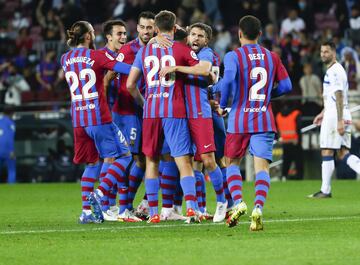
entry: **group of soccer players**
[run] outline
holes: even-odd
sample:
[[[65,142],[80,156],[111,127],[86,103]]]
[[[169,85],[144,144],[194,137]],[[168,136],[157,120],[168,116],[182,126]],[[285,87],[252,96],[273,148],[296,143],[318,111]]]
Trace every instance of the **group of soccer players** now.
[[[235,226],[241,216],[247,212],[247,206],[242,199],[242,178],[240,172],[240,162],[248,147],[254,159],[256,177],[255,186],[256,195],[252,212],[250,229],[254,231],[263,230],[262,211],[270,185],[269,164],[272,159],[272,146],[276,131],[270,99],[291,91],[291,83],[287,73],[278,56],[257,44],[261,31],[261,22],[253,16],[244,16],[239,23],[239,36],[241,47],[226,54],[224,61],[225,69],[223,78],[218,82],[220,61],[216,53],[208,46],[212,33],[211,27],[202,23],[196,23],[188,27],[187,31],[176,26],[176,16],[170,11],[161,11],[156,16],[150,12],[142,12],[138,19],[138,38],[126,44],[126,25],[120,20],[107,21],[103,26],[108,45],[102,49],[94,50],[94,30],[87,21],[77,21],[68,32],[70,51],[62,56],[61,62],[72,98],[71,111],[74,129],[75,163],[87,163],[81,181],[83,210],[79,219],[80,223],[101,223],[104,219],[109,221],[140,222],[143,212],[148,209],[148,223],[157,223],[163,220],[184,220],[188,222],[197,222],[208,216],[206,208],[204,168],[209,176],[216,194],[217,203],[213,221],[222,222],[227,215],[226,223],[230,227]],[[133,199],[144,177],[146,194],[140,208],[133,209]],[[226,108],[231,94],[232,102],[226,134],[223,116],[227,115]],[[160,215],[158,211],[158,193],[161,187],[163,206]],[[186,204],[186,216],[182,216],[181,205],[182,195]],[[94,183],[98,177],[101,182],[94,191]],[[119,205],[115,204],[116,192],[119,197]]]

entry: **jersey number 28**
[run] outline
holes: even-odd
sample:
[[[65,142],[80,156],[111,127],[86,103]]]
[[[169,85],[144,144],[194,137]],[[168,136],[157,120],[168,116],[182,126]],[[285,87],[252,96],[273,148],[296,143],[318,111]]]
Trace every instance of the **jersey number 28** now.
[[[158,74],[161,64],[161,67],[171,66],[175,66],[176,62],[173,56],[169,55],[165,55],[160,58],[160,59],[154,55],[150,55],[150,56],[145,57],[144,62],[146,68],[152,67],[148,73],[146,77],[147,79],[148,87],[152,87],[162,85],[160,86],[168,87],[172,86],[175,82],[175,73],[173,73],[169,74],[169,78],[167,81],[165,77],[164,77],[160,79],[162,80],[157,80],[157,78],[155,78],[155,75]]]

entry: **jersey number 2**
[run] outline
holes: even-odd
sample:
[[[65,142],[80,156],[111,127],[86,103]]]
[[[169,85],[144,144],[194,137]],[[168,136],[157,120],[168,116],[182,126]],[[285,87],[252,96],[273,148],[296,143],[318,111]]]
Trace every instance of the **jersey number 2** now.
[[[92,89],[96,82],[96,75],[93,69],[83,69],[79,72],[79,76],[73,71],[69,71],[65,73],[65,77],[69,85],[71,83],[70,89],[72,101],[79,101],[84,100],[93,99],[98,97],[98,92],[88,92]],[[81,94],[76,94],[76,91],[79,86],[79,81],[86,81],[86,83],[82,86],[82,89]],[[87,76],[88,78],[87,82],[86,80]]]
[[[249,100],[252,101],[264,101],[266,97],[266,94],[260,94],[259,91],[260,90],[266,85],[267,79],[267,72],[265,68],[261,67],[256,67],[252,69],[250,73],[250,78],[253,80],[257,80],[258,78],[258,76],[260,76],[260,80],[255,83],[255,84],[251,86],[249,93]]]

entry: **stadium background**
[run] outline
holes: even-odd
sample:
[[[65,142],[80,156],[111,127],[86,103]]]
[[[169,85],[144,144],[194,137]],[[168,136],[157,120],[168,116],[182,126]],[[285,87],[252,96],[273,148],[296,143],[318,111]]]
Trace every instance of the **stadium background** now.
[[[59,57],[67,48],[65,44],[65,32],[76,20],[88,20],[93,24],[96,32],[96,44],[98,48],[104,46],[104,38],[101,33],[101,23],[112,18],[121,18],[127,22],[128,41],[136,37],[136,18],[141,11],[148,10],[155,12],[165,9],[173,11],[177,16],[179,25],[186,26],[199,21],[204,22],[212,26],[214,33],[210,46],[223,57],[226,52],[238,47],[237,24],[240,17],[249,13],[260,18],[263,24],[263,36],[260,43],[279,54],[290,75],[294,87],[291,95],[273,102],[274,112],[279,112],[286,104],[302,111],[302,127],[311,123],[313,117],[320,109],[321,97],[300,88],[300,81],[304,74],[303,69],[304,65],[310,64],[315,75],[322,80],[324,69],[319,57],[320,43],[331,38],[336,43],[338,59],[345,67],[349,78],[351,106],[359,105],[360,73],[359,55],[360,49],[360,22],[359,1],[343,0],[281,0],[275,1],[255,0],[251,1],[241,0],[226,1],[214,0],[137,0],[133,1],[121,0],[98,1],[94,0],[56,0],[50,1],[13,0],[0,2],[0,113],[7,103],[15,105],[17,170],[19,182],[66,181],[74,181],[78,179],[82,170],[72,164],[72,132],[69,114],[69,93],[59,66]],[[302,135],[303,157],[305,168],[304,178],[320,178],[320,157],[317,130]],[[337,173],[338,178],[357,178],[345,165]],[[354,126],[353,153],[360,155],[360,140]],[[274,150],[275,161],[281,158],[281,143]],[[303,20],[304,26],[298,31],[288,31],[289,25],[297,26],[302,24]],[[272,176],[279,176],[279,166],[273,168]],[[359,115],[354,112],[353,116],[356,124]],[[20,80],[22,85],[14,89]],[[290,175],[297,173],[290,170]],[[7,181],[2,176],[1,181]]]

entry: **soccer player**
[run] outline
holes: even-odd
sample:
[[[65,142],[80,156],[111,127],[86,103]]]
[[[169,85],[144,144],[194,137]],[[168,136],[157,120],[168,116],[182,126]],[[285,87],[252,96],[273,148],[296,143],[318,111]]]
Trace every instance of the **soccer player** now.
[[[16,160],[14,151],[15,129],[15,124],[11,117],[13,113],[10,106],[6,106],[3,115],[0,115],[0,173],[4,162],[7,168],[8,181],[9,184],[14,184],[16,181]]]
[[[324,108],[322,112],[315,117],[314,124],[321,126],[320,133],[320,144],[322,159],[322,183],[320,191],[308,196],[312,198],[331,198],[331,177],[335,168],[334,157],[335,152],[340,160],[341,159],[358,174],[360,174],[360,158],[348,152],[351,146],[351,126],[352,122],[351,115],[348,105],[348,84],[347,75],[342,65],[336,61],[336,47],[333,42],[329,41],[322,44],[320,53],[321,59],[327,68],[323,83],[323,90]]]
[[[227,202],[225,198],[223,187],[223,178],[222,173],[215,160],[215,152],[214,131],[212,117],[212,111],[208,97],[208,92],[207,88],[209,83],[206,77],[200,77],[189,74],[189,78],[185,85],[186,104],[187,114],[191,136],[195,144],[196,148],[194,167],[195,177],[197,181],[197,188],[205,187],[204,177],[202,173],[202,166],[198,161],[202,162],[209,175],[215,191],[217,203],[216,210],[214,215],[213,222],[220,222],[224,220],[227,207]],[[212,36],[212,31],[211,27],[203,23],[195,23],[190,26],[189,38],[189,44],[192,50],[196,53],[199,60],[199,64],[210,71],[216,58],[212,49],[207,46]],[[176,72],[191,73],[188,67],[177,66]],[[197,199],[206,200],[201,194],[205,192],[204,188],[196,190],[201,195]],[[205,214],[205,200],[200,205],[200,210]]]
[[[263,229],[262,216],[262,211],[270,185],[269,164],[272,159],[273,142],[276,130],[275,124],[270,101],[271,97],[275,97],[291,91],[292,86],[286,70],[276,54],[257,44],[258,39],[261,35],[261,21],[253,16],[245,16],[239,20],[239,39],[242,46],[235,50],[227,53],[224,58],[225,71],[223,79],[218,83],[221,87],[220,114],[227,105],[230,92],[233,98],[231,109],[229,114],[225,150],[225,155],[228,159],[227,176],[228,187],[234,202],[232,213],[226,222],[229,227],[235,226],[241,216],[247,212],[247,207],[242,198],[242,179],[239,166],[248,146],[250,153],[254,156],[255,180],[255,197],[254,208],[252,212],[250,230],[255,231]],[[278,83],[277,88],[273,88],[274,82]]]
[[[206,76],[209,75],[209,71],[199,64],[196,54],[187,46],[178,42],[174,42],[172,47],[168,48],[163,48],[157,43],[151,44],[140,49],[136,57],[127,81],[127,87],[130,93],[140,105],[144,105],[142,148],[143,152],[146,156],[145,186],[150,208],[150,216],[149,223],[156,223],[160,222],[160,217],[158,214],[158,192],[159,188],[158,171],[159,158],[164,137],[169,146],[171,154],[174,158],[180,173],[181,180],[180,180],[186,203],[188,221],[196,221],[198,217],[197,213],[194,211],[196,199],[195,194],[195,180],[190,157],[192,150],[189,130],[186,118],[186,110],[184,100],[184,82],[185,76],[175,73],[163,77],[159,72],[162,67],[180,65],[193,65],[193,73]],[[155,16],[155,24],[160,34],[172,40],[174,34],[176,17],[174,13],[167,11],[162,11]],[[145,104],[144,99],[136,88],[136,84],[143,73],[146,83]]]
[[[112,122],[110,111],[107,105],[104,92],[103,81],[105,70],[113,70],[124,74],[128,74],[131,66],[117,61],[109,54],[105,51],[95,50],[94,41],[95,37],[92,25],[86,21],[76,21],[68,31],[68,39],[67,43],[72,48],[61,57],[61,63],[71,94],[71,109],[72,121],[74,129],[74,146],[75,150],[74,163],[78,164],[83,163],[87,163],[81,180],[83,211],[79,219],[80,224],[103,222],[103,217],[101,209],[101,197],[107,194],[114,184],[119,182],[121,178],[124,178],[125,172],[131,160],[130,153],[125,139],[121,132]],[[111,164],[108,168],[107,173],[96,192],[92,192],[94,187],[94,183],[100,171],[101,163],[99,163],[99,157],[103,159],[105,164]],[[94,212],[95,216],[92,215],[90,205],[87,198],[94,207]]]
[[[107,41],[106,46],[100,49],[106,52],[112,56],[112,57],[117,58],[118,56],[119,49],[125,44],[127,39],[125,22],[121,20],[108,20],[103,25],[103,33]],[[102,206],[103,216],[106,221],[117,221],[119,208],[116,205],[116,196],[118,189],[117,185],[114,186],[109,193],[108,197],[105,195],[102,201],[103,205]],[[116,97],[116,93],[115,89],[120,86],[120,77],[118,73],[109,70],[107,74],[104,78],[104,85],[105,95],[107,95],[107,99],[110,109],[114,104]],[[101,182],[102,178],[106,175],[107,170],[111,163],[103,163],[101,172],[100,173],[99,181]],[[125,191],[121,190],[121,195],[124,196],[124,192]],[[123,202],[123,197],[119,200]]]
[[[144,176],[145,168],[145,160],[141,150],[142,120],[142,108],[136,103],[134,99],[129,93],[126,87],[127,75],[122,74],[120,78],[120,83],[117,89],[117,99],[112,109],[113,120],[124,134],[134,159],[134,162],[131,167],[128,180],[129,184],[128,195],[127,199],[128,203],[128,210],[133,210],[133,201]],[[118,60],[129,64],[133,64],[136,55],[141,47],[145,46],[155,34],[155,26],[154,22],[155,14],[148,11],[146,11],[139,14],[137,27],[138,37],[125,45],[119,50]],[[143,94],[145,82],[142,77],[137,84],[138,88]],[[138,210],[144,210],[140,206]]]

